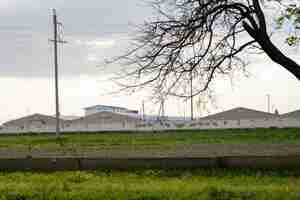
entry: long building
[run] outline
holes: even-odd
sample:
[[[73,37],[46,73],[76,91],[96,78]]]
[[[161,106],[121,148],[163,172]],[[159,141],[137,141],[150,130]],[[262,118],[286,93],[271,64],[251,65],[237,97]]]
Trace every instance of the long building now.
[[[35,114],[31,115],[20,118],[13,120],[7,122],[2,125],[2,132],[14,133],[33,132],[55,132],[56,123],[56,119],[55,117],[42,114]],[[65,120],[60,120],[61,129],[63,129]]]
[[[239,107],[237,108],[231,109],[226,111],[214,114],[201,118],[201,120],[240,120],[249,119],[270,118],[274,118],[279,117],[279,115],[271,113],[265,112],[247,108]]]
[[[153,115],[153,120],[147,119],[142,119],[141,115],[123,112],[117,112],[101,111],[78,118],[70,120],[60,119],[61,131],[66,132],[74,132],[78,131],[85,132],[93,131],[122,130],[147,130],[183,128],[200,129],[217,129],[240,128],[263,128],[276,127],[280,128],[289,127],[300,127],[300,110],[288,113],[282,115],[269,113],[251,109],[241,107],[214,114],[192,121],[184,121],[176,119],[163,121],[159,120],[156,120]],[[55,133],[56,121],[55,117],[41,114],[34,114],[14,120],[9,121],[3,124],[0,129],[0,133],[6,133],[51,132]]]
[[[287,127],[300,127],[300,117],[296,118],[297,117],[290,117],[295,114],[283,115],[275,114],[241,107],[240,107],[218,113],[207,116],[199,119],[190,123],[189,126],[198,129],[215,129],[238,128],[265,128],[276,127],[280,128]]]
[[[295,111],[283,114],[282,117],[287,118],[293,118],[300,119],[300,110],[297,110]]]
[[[141,119],[132,117],[128,115],[124,114],[108,112],[100,112],[98,113],[92,114],[82,117],[70,120],[60,120],[60,127],[62,132],[90,131],[116,130],[133,130],[137,129],[141,126],[143,126],[143,122]],[[9,121],[3,124],[3,125],[0,129],[2,133],[25,133],[34,132],[38,133],[43,132],[55,132],[56,128],[56,117],[40,114],[34,114],[32,115],[26,116],[18,119]]]
[[[65,131],[91,131],[112,130],[133,130],[138,128],[142,124],[142,120],[129,116],[129,115],[110,112],[103,111],[105,112],[100,112],[88,115],[74,120],[70,120],[65,122]]]

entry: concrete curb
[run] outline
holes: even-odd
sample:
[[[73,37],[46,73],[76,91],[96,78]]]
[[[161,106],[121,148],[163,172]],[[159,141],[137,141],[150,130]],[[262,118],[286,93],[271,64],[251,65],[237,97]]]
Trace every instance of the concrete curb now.
[[[238,156],[232,157],[198,158],[77,158],[73,157],[55,158],[28,158],[0,159],[0,171],[54,171],[77,170],[83,170],[112,169],[121,169],[123,170],[139,168],[157,168],[159,169],[182,168],[188,169],[197,168],[256,168],[285,169],[300,168],[300,155],[290,155],[286,156]]]

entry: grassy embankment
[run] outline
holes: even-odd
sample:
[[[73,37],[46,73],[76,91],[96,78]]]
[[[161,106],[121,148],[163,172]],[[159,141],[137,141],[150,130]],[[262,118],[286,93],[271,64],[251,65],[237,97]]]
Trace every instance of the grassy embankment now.
[[[150,200],[170,199],[183,200],[204,199],[213,200],[242,199],[246,200],[261,199],[273,199],[300,200],[300,170],[279,171],[273,170],[236,170],[214,169],[200,169],[198,170],[147,170],[120,172],[116,171],[109,172],[104,170],[85,172],[64,172],[46,173],[16,172],[12,173],[0,172],[0,200],[66,200],[105,199],[109,200],[122,199],[139,200],[137,199]],[[29,145],[33,147],[50,148],[75,146],[84,148],[88,147],[109,146],[113,148],[117,146],[135,145],[139,146],[150,145],[169,146],[196,144],[300,144],[300,129],[256,129],[254,130],[221,130],[199,131],[186,131],[163,133],[127,133],[69,134],[62,136],[61,143],[57,144],[54,135],[0,136],[0,147],[25,147]]]
[[[178,145],[201,144],[300,144],[300,129],[250,129],[248,130],[212,130],[190,131],[175,131],[158,133],[160,132],[152,133],[148,132],[144,133],[93,133],[86,134],[82,133],[66,134],[62,135],[59,143],[55,138],[55,136],[50,134],[10,136],[0,136],[0,147],[26,147],[29,145],[33,147],[52,147],[63,146],[90,147],[105,146],[128,145]]]
[[[157,171],[152,170],[121,172],[114,171],[72,172],[38,173],[22,172],[8,173],[0,172],[0,199],[3,200],[60,200],[72,200],[76,199],[85,200],[101,199],[112,200],[119,199],[142,200],[161,200],[172,199],[181,200],[206,199],[217,200],[242,199],[247,200],[262,199],[266,199],[270,200],[275,199],[295,200],[300,198],[300,170],[291,171],[241,170],[205,169],[200,170],[165,170]]]

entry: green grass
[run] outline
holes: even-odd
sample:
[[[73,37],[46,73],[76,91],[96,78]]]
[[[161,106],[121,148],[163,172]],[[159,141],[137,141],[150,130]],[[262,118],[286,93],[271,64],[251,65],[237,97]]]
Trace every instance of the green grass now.
[[[51,147],[59,145],[64,146],[74,146],[90,147],[105,146],[128,145],[162,145],[193,144],[300,144],[300,129],[246,129],[242,130],[212,130],[190,131],[173,131],[158,133],[160,132],[136,133],[84,133],[64,134],[58,143],[54,135],[32,135],[10,136],[0,136],[0,147],[32,146],[36,147],[45,146]]]
[[[272,199],[299,200],[300,196],[300,170],[281,171],[263,170],[236,170],[214,169],[182,170],[148,170],[123,172],[117,171],[109,171],[71,172],[40,173],[22,172],[6,173],[4,172],[0,173],[0,200],[27,200],[31,199],[40,200],[71,200],[78,199],[83,200],[87,199],[92,200],[100,199],[113,200],[120,199],[124,200],[128,199],[133,200],[161,200],[165,199],[188,200],[202,199],[213,200],[217,199],[221,200],[238,199],[250,200],[257,199]]]

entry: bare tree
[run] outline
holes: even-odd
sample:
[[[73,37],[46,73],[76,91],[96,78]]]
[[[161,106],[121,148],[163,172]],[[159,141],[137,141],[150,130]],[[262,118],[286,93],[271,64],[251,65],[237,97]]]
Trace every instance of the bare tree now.
[[[153,88],[154,93],[159,93],[159,96],[164,95],[172,95],[182,97],[188,97],[211,92],[210,88],[212,81],[220,77],[232,75],[237,72],[244,71],[246,66],[245,57],[246,53],[261,51],[266,54],[269,58],[287,70],[300,80],[300,66],[294,61],[282,53],[272,42],[267,30],[267,25],[263,9],[259,0],[155,0],[152,5],[158,10],[158,15],[156,19],[144,24],[140,33],[134,42],[135,47],[125,55],[117,59],[120,60],[126,60],[126,64],[136,67],[131,70],[127,70],[124,77],[128,78],[128,82],[123,85],[125,89],[140,88],[148,86]],[[190,79],[193,78],[194,91],[192,95],[188,92]]]

